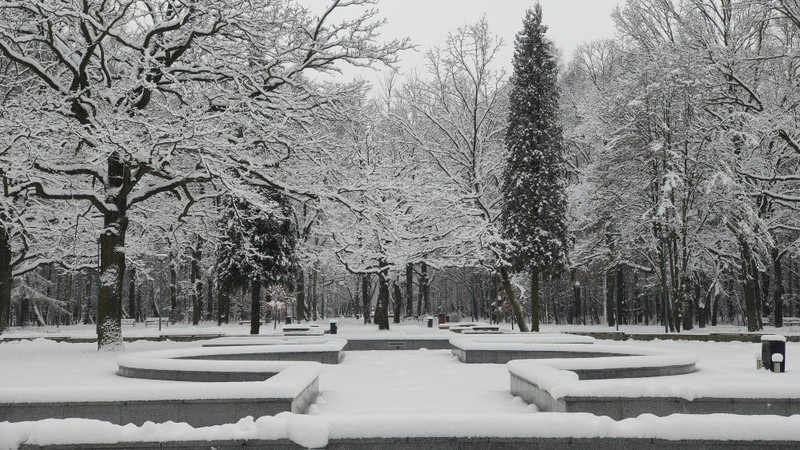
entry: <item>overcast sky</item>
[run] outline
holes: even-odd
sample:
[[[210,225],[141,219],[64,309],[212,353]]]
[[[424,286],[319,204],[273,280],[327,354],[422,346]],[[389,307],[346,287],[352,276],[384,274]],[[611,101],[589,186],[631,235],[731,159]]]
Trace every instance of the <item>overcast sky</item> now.
[[[424,64],[424,53],[429,47],[443,44],[448,32],[463,25],[475,22],[485,15],[491,30],[503,39],[505,46],[498,57],[499,62],[510,71],[515,34],[521,29],[525,11],[535,4],[535,0],[379,0],[377,8],[388,21],[382,34],[388,39],[408,36],[418,47],[418,51],[407,51],[402,53],[401,70],[406,73],[412,68],[422,68]],[[614,35],[614,25],[610,15],[615,6],[623,4],[625,0],[540,0],[543,10],[543,20],[549,28],[548,35],[564,53],[568,60],[576,46],[586,41]],[[308,4],[312,4],[315,9],[330,4],[330,0],[304,0]],[[375,73],[360,71],[360,76],[372,81],[379,77]],[[349,78],[353,77],[353,71],[349,70],[344,74]]]

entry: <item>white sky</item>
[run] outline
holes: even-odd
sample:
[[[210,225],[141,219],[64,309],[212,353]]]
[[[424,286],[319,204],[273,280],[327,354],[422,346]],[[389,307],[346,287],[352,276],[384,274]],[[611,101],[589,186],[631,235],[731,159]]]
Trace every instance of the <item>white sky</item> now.
[[[431,47],[442,44],[448,33],[463,25],[476,22],[485,14],[491,31],[499,35],[503,40],[505,45],[498,57],[498,62],[510,72],[514,38],[517,32],[521,29],[525,11],[535,5],[535,0],[380,0],[376,6],[380,15],[389,21],[383,28],[383,34],[386,39],[408,37],[418,46],[417,51],[406,51],[401,54],[401,71],[406,74],[413,68],[423,69],[424,63],[424,52]],[[614,25],[610,15],[615,6],[624,4],[624,0],[540,0],[543,10],[543,20],[549,28],[547,34],[564,53],[565,59],[570,59],[575,48],[583,42],[613,36]],[[372,81],[380,76],[372,71],[360,70],[357,75]],[[331,0],[303,0],[317,9],[329,4]],[[351,78],[356,74],[353,70],[345,70],[344,77]]]

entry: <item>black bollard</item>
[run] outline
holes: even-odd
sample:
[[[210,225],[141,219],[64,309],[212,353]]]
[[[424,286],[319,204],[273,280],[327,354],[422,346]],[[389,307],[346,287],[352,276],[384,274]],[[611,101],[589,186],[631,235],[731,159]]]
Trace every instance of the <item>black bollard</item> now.
[[[786,337],[779,335],[765,335],[761,337],[762,345],[762,364],[765,369],[775,372],[785,372],[785,357]]]

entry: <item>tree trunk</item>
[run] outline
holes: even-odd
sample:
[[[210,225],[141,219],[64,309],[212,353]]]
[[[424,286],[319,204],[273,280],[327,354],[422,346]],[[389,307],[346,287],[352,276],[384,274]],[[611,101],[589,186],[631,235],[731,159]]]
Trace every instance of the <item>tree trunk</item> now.
[[[109,212],[104,215],[104,229],[99,239],[100,243],[100,278],[96,326],[98,341],[98,350],[113,350],[120,349],[122,345],[121,327],[123,278],[126,267],[124,248],[128,221],[124,211],[118,206],[118,210]]]
[[[94,276],[92,269],[87,269],[83,274],[86,278],[83,289],[82,306],[83,324],[88,324],[92,323],[92,315],[91,300],[93,297],[92,289]]]
[[[748,331],[758,331],[761,327],[760,318],[758,313],[756,295],[757,287],[753,276],[758,273],[756,265],[749,246],[746,242],[740,242],[741,258],[741,267],[743,279],[743,288],[745,300],[745,308]]]
[[[471,303],[472,315],[471,319],[474,321],[479,321],[479,308],[478,304],[479,292],[479,287],[480,283],[479,281],[480,273],[474,273],[471,278],[472,285],[471,294]]]
[[[797,317],[796,312],[796,301],[794,293],[794,261],[791,255],[787,255],[788,263],[787,296],[789,300],[789,308],[791,317]]]
[[[206,292],[207,297],[206,304],[207,316],[210,321],[213,317],[213,310],[214,312],[213,305],[213,280],[211,275],[207,275],[206,282],[207,287]]]
[[[304,271],[302,267],[298,265],[297,269],[296,278],[296,297],[297,301],[296,308],[296,321],[298,322],[306,319],[306,312],[305,303],[306,299],[305,284],[305,275]]]
[[[713,295],[711,307],[711,314],[710,316],[711,326],[717,326],[718,321],[719,307],[719,295]]]
[[[625,310],[624,301],[624,275],[622,265],[617,265],[615,269],[614,278],[615,315],[615,324],[621,325],[626,323],[624,311]]]
[[[577,270],[574,268],[570,270],[570,280],[572,285],[573,293],[573,306],[572,323],[576,323],[583,322],[582,317],[581,293],[580,284],[577,279]],[[584,325],[586,323],[581,323]]]
[[[762,288],[761,272],[758,269],[754,258],[754,263],[755,264],[751,265],[752,269],[752,274],[755,292],[756,315],[758,319],[759,324],[763,325],[761,321],[761,317],[765,316],[764,311],[765,308],[764,303],[765,303],[764,294]]]
[[[605,296],[606,300],[605,304],[606,318],[608,326],[614,326],[615,322],[614,305],[614,271],[610,269],[606,273],[606,291]]]
[[[136,296],[135,298],[136,290],[136,270],[133,266],[129,271],[129,277],[128,300],[128,318],[138,319],[136,312]]]
[[[318,304],[317,280],[318,272],[316,266],[312,268],[312,272],[309,281],[311,285],[311,320],[315,321],[317,320]]]
[[[699,328],[705,328],[708,322],[708,318],[709,304],[707,300],[702,293],[704,287],[701,283],[702,278],[698,278],[695,287],[695,294],[696,302],[698,306],[698,322]]]
[[[378,325],[380,330],[389,330],[389,325],[388,314],[390,294],[389,285],[388,281],[386,277],[388,269],[378,272],[378,278],[379,284],[378,301],[376,309],[376,314],[375,321]],[[387,263],[383,261],[380,262],[381,267],[385,267]]]
[[[406,266],[405,276],[406,306],[406,316],[410,317],[414,315],[413,312],[413,263],[407,263]]]
[[[513,287],[511,284],[509,274],[505,268],[500,269],[502,287],[506,295],[506,299],[510,302],[515,319],[517,322],[520,332],[528,332],[523,313],[515,294]],[[538,331],[538,327],[539,287],[539,274],[538,269],[534,268],[531,271],[531,296],[532,300],[533,318],[533,331]],[[532,293],[535,285],[536,294]]]
[[[689,285],[689,281],[687,278],[684,283],[684,289],[687,294],[686,297],[686,306],[683,317],[683,329],[687,331],[693,329],[693,325],[695,310],[695,306],[697,303],[698,295],[695,295],[690,298],[688,294]]]
[[[419,279],[420,291],[422,296],[424,311],[425,314],[432,314],[431,307],[429,291],[429,279],[427,275],[427,263],[423,261],[421,264],[421,270]]]
[[[400,323],[400,318],[403,312],[402,292],[396,280],[393,283],[394,297],[395,301],[394,308],[394,316],[393,321],[396,325]]]
[[[10,236],[7,229],[1,221],[0,224],[0,335],[9,327],[11,318],[11,290],[13,278],[12,273],[12,254]]]
[[[29,325],[30,319],[30,302],[27,296],[23,295],[20,299],[20,313],[18,321],[18,325],[24,327]]]
[[[192,325],[198,325],[202,315],[202,306],[201,302],[202,290],[202,279],[200,278],[199,261],[202,256],[202,251],[200,247],[200,242],[197,246],[190,249],[191,254],[190,271],[190,284],[191,286],[190,295],[192,306]]]
[[[417,307],[416,312],[417,310],[417,317],[423,316],[422,315],[423,295],[423,290],[421,280],[421,275],[420,275],[418,283]]]
[[[170,322],[173,324],[177,322],[177,264],[173,254],[173,258],[171,261],[169,266],[170,276],[169,292],[170,300]]]
[[[369,274],[361,274],[362,294],[362,308],[364,324],[371,324],[371,296],[369,290]]]
[[[226,309],[230,301],[230,295],[225,292],[218,292],[217,299],[217,319],[218,325],[221,325],[223,322],[228,323],[228,315]]]
[[[261,319],[261,282],[255,280],[251,282],[251,318],[250,335],[259,335]]]
[[[783,314],[784,302],[783,297],[784,291],[780,251],[775,246],[771,251],[773,266],[773,277],[772,281],[773,291],[774,319],[774,323],[775,327],[783,327]]]

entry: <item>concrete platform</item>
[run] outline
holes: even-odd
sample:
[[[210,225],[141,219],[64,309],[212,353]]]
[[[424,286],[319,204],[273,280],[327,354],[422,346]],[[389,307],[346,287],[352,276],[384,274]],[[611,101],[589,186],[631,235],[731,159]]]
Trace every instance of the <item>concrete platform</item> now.
[[[595,339],[588,337],[562,334],[532,334],[528,335],[467,335],[450,338],[451,351],[462,363],[497,364],[504,364],[510,361],[518,359],[580,358],[603,356],[620,356],[625,355],[614,348],[610,347],[605,350],[593,344]]]
[[[434,336],[428,335],[426,336],[401,336],[389,338],[361,337],[348,337],[346,346],[344,347],[344,351],[390,350],[416,350],[425,349],[434,350],[451,349],[448,335]]]
[[[749,398],[726,391],[715,395],[713,390],[704,395],[689,399],[676,396],[671,393],[658,394],[656,389],[650,394],[639,397],[628,395],[624,378],[658,376],[672,376],[695,371],[694,364],[685,354],[668,357],[656,355],[661,364],[644,364],[637,367],[633,364],[619,365],[614,368],[612,363],[603,368],[589,367],[580,368],[580,364],[588,364],[602,362],[598,360],[571,360],[572,367],[562,361],[513,361],[508,364],[510,375],[510,392],[537,406],[541,412],[582,412],[609,417],[615,420],[637,417],[643,414],[666,416],[673,414],[713,414],[717,413],[751,415],[769,415],[792,416],[800,412],[800,398],[785,398],[779,391],[771,398]],[[579,395],[581,380],[607,379],[611,390],[620,394]],[[620,361],[627,358],[611,358]],[[608,392],[608,387],[600,390]]]
[[[313,362],[269,362],[269,364],[285,364],[284,368],[266,380],[254,382],[209,382],[201,384],[183,383],[134,386],[106,386],[65,388],[46,388],[6,389],[0,390],[0,422],[34,421],[48,419],[79,418],[96,419],[118,424],[173,421],[184,422],[196,427],[236,422],[246,416],[272,415],[285,411],[304,413],[319,394],[319,375],[322,370],[322,364]]]

